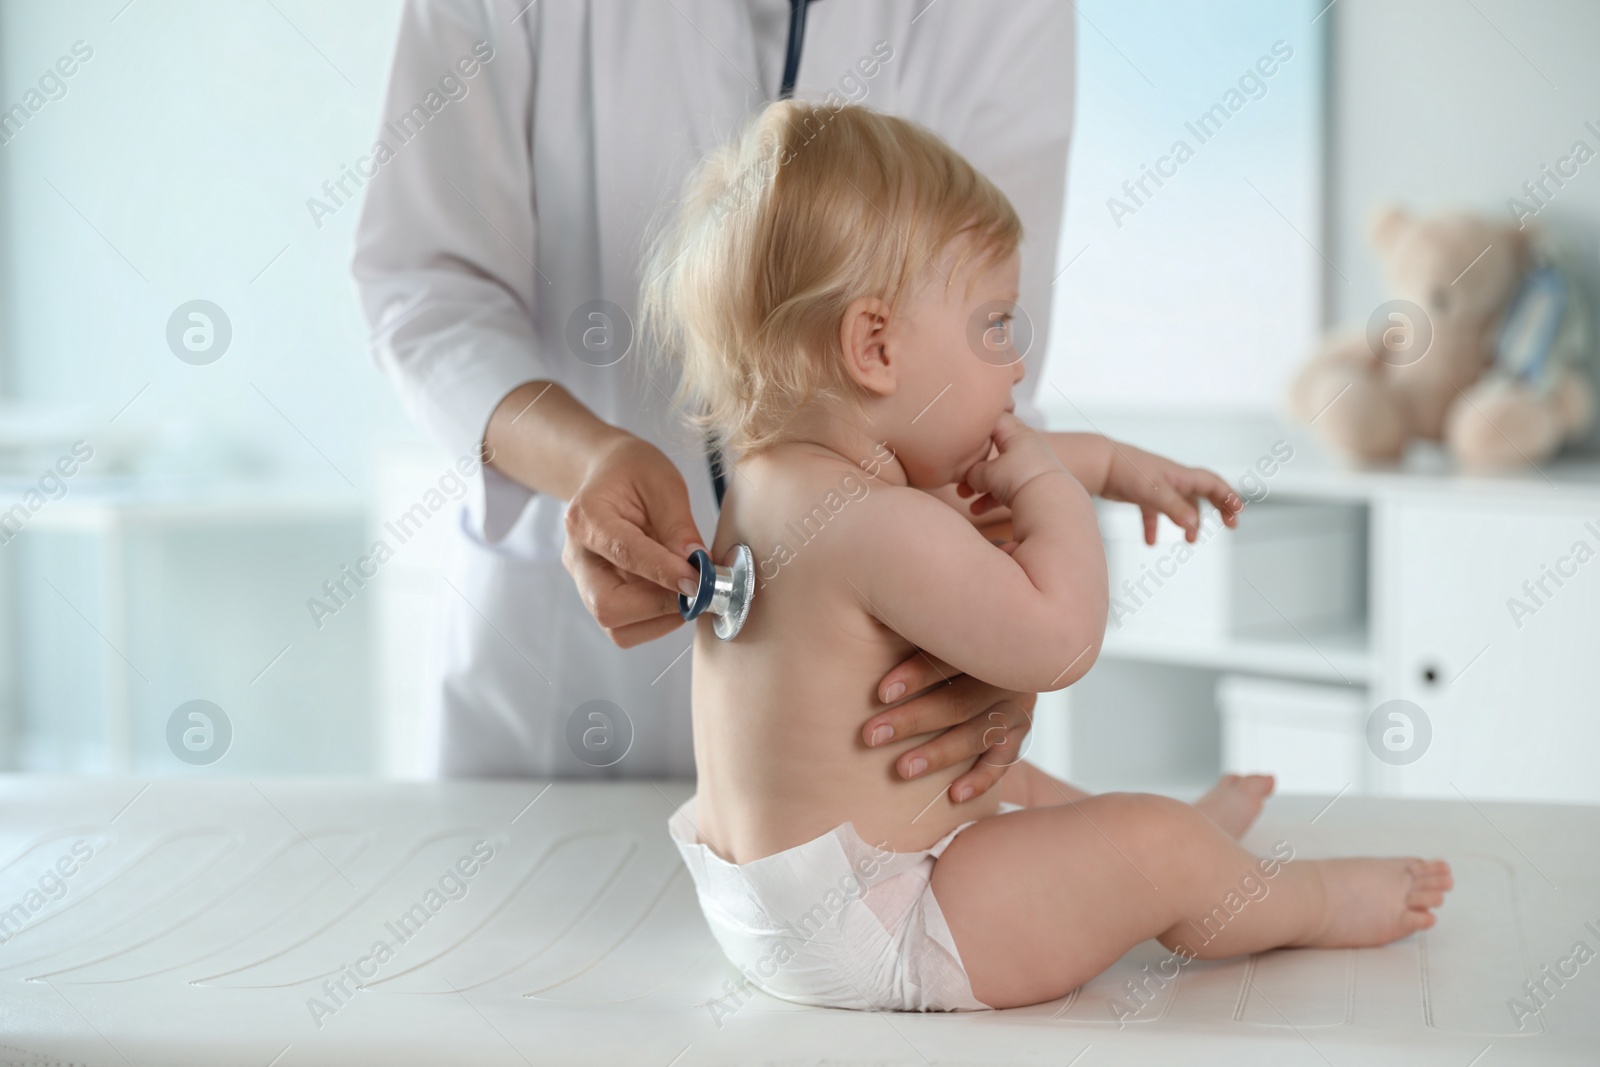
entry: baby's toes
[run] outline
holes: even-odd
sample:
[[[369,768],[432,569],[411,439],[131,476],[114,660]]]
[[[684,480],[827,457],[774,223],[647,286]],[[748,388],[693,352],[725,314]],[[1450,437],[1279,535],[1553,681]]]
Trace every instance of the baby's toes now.
[[[1410,867],[1414,889],[1436,890],[1442,893],[1447,892],[1453,887],[1453,877],[1447,862],[1441,860],[1429,861],[1414,860]]]
[[[1406,905],[1408,909],[1430,909],[1440,907],[1443,903],[1445,894],[1443,890],[1414,888],[1406,897]]]
[[[1402,918],[1402,923],[1405,929],[1411,932],[1429,929],[1437,923],[1437,917],[1430,911],[1415,909],[1407,909]]]

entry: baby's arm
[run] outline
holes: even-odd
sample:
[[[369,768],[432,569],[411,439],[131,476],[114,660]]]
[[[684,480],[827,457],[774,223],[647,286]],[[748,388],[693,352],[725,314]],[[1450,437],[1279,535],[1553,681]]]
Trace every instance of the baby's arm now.
[[[1207,469],[1186,467],[1173,461],[1096,433],[1051,432],[1044,435],[1063,465],[1091,496],[1137,504],[1142,510],[1147,542],[1154,544],[1158,517],[1162,513],[1185,530],[1187,539],[1194,542],[1199,534],[1199,501],[1208,499],[1218,510],[1227,526],[1234,526],[1243,503],[1223,479]],[[930,491],[983,529],[991,541],[1006,534],[1007,511],[993,501],[981,498],[964,504],[955,485]]]
[[[1111,441],[1099,434],[1046,432],[1042,434],[1062,464],[1091,497],[1103,495],[1113,445]],[[957,486],[953,484],[925,491],[954,508],[980,529],[1004,525],[1009,533],[1010,510],[992,500],[972,500],[970,494],[964,498]],[[995,450],[991,449],[991,459],[995,458]]]
[[[1011,508],[1015,548],[1009,555],[990,544],[978,530],[944,504],[920,491],[887,489],[873,494],[859,521],[849,524],[850,543],[843,557],[849,578],[876,617],[917,647],[963,672],[1003,688],[1026,692],[1052,691],[1073,683],[1095,661],[1104,631],[1107,607],[1106,563],[1093,505],[1084,489],[1061,465],[1042,436],[1009,414],[1003,415],[995,434],[999,457],[977,464],[966,477],[972,488]]]

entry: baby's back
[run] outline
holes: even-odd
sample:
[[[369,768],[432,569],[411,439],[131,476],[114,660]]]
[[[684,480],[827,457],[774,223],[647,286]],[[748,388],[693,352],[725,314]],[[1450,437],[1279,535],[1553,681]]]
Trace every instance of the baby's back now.
[[[729,488],[711,555],[720,562],[734,543],[747,543],[755,556],[757,588],[749,620],[734,641],[717,641],[708,615],[699,620],[693,659],[694,736],[698,774],[697,829],[706,842],[733,862],[745,863],[804,843],[848,821],[867,842],[901,852],[926,848],[960,823],[998,811],[998,798],[985,795],[960,805],[951,805],[945,790],[971,763],[908,782],[893,769],[896,756],[927,738],[903,738],[873,749],[862,740],[862,724],[881,707],[875,695],[881,677],[915,651],[848,578],[851,546],[868,537],[879,541],[915,535],[915,531],[894,529],[888,497],[917,490],[886,484],[817,447],[796,445],[776,447],[744,462]]]

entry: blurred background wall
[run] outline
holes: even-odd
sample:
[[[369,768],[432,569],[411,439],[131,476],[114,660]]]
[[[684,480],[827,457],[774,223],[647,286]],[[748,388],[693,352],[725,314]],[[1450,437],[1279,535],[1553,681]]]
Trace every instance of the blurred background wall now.
[[[1600,69],[1593,60],[1600,38],[1600,6],[1580,0],[1551,0],[1534,5],[1496,0],[1339,0],[1324,18],[1332,31],[1325,220],[1329,257],[1349,282],[1330,272],[1324,282],[1329,322],[1358,327],[1387,293],[1367,245],[1366,223],[1374,206],[1397,199],[1428,210],[1457,206],[1513,221],[1505,202],[1513,196],[1529,203],[1521,188],[1581,139],[1600,149],[1600,140],[1583,125],[1600,122]],[[1583,235],[1591,267],[1599,249],[1594,236],[1600,217],[1600,169],[1591,161],[1549,199],[1537,219]]]
[[[1325,23],[1310,0],[1281,3],[1261,1],[1203,5],[1088,3],[1078,5],[1078,94],[1050,351],[1039,399],[1043,406],[1224,412],[1272,410],[1320,325],[1320,259],[1314,245],[1321,222]]]
[[[305,203],[371,142],[399,9],[396,0],[208,4],[182,0],[48,4],[10,0],[0,4],[0,100],[16,104],[65,56],[76,69],[0,150],[0,222],[4,227],[0,368],[5,385],[6,504],[74,439],[89,441],[96,455],[1,553],[11,634],[0,763],[37,769],[176,768],[162,734],[166,717],[184,701],[206,698],[225,710],[240,741],[214,771],[366,771],[375,765],[370,597],[314,628],[304,602],[362,551],[375,462],[391,444],[420,441],[365,352],[365,329],[347,270],[355,203],[316,223]],[[233,335],[214,363],[194,366],[174,357],[168,321],[180,306],[199,298],[218,306]]]

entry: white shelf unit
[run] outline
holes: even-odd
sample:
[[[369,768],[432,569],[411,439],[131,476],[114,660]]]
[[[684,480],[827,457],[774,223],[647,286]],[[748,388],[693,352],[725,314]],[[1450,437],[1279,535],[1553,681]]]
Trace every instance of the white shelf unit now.
[[[1520,474],[1473,476],[1454,471],[1437,450],[1418,449],[1399,467],[1355,471],[1330,460],[1303,431],[1269,418],[1144,417],[1071,413],[1054,421],[1059,429],[1089,429],[1225,475],[1248,500],[1241,530],[1273,506],[1332,506],[1357,519],[1363,540],[1357,577],[1358,612],[1325,625],[1285,627],[1270,635],[1228,626],[1188,591],[1171,590],[1196,621],[1192,626],[1110,627],[1097,666],[1067,693],[1046,697],[1040,724],[1064,711],[1064,725],[1050,724],[1036,746],[1040,762],[1091,789],[1146,789],[1190,796],[1224,769],[1275,771],[1269,747],[1247,746],[1265,765],[1225,769],[1216,682],[1230,674],[1360,694],[1368,713],[1393,700],[1406,700],[1426,717],[1432,735],[1416,760],[1402,765],[1380,759],[1366,737],[1366,715],[1351,723],[1360,744],[1327,746],[1359,757],[1349,793],[1600,803],[1600,597],[1600,460],[1568,457]],[[1222,572],[1244,539],[1224,530],[1204,547]],[[1256,464],[1275,451],[1292,455],[1264,477]],[[1283,791],[1331,794],[1326,773],[1313,786],[1297,791],[1290,774]],[[1213,575],[1196,583],[1214,596],[1224,580]]]
[[[121,773],[143,770],[150,762],[146,751],[142,765],[138,733],[150,734],[148,716],[163,714],[153,693],[164,691],[176,701],[165,677],[157,687],[125,656],[157,607],[136,602],[131,589],[140,569],[129,565],[131,548],[138,537],[171,538],[271,537],[289,529],[299,536],[334,536],[359,525],[365,510],[359,493],[269,480],[228,483],[144,482],[134,479],[109,479],[103,482],[85,482],[38,512],[18,537],[28,540],[62,534],[89,534],[94,548],[94,603],[84,603],[83,626],[94,638],[85,670],[98,670],[103,691],[98,735],[79,739],[69,768]],[[280,604],[285,598],[263,577],[258,602],[217,606],[215,628],[237,625],[236,612],[261,616],[263,603]],[[325,668],[315,660],[298,668],[279,667],[276,678],[290,675],[285,687],[292,692],[316,691],[308,682]],[[18,751],[4,753],[6,760],[29,768],[28,753],[36,738],[8,738]],[[236,695],[254,689],[255,679],[229,690],[236,713],[252,714],[252,704]],[[318,644],[327,664],[344,660],[343,647],[329,639]],[[289,635],[277,655],[282,657],[300,631],[272,629],[275,619],[259,618],[258,628]],[[260,644],[261,666],[275,666],[273,644]],[[193,650],[196,656],[218,658],[227,645]],[[195,673],[215,685],[219,668]],[[57,590],[63,602],[74,614],[80,609]],[[173,581],[194,580],[193,576],[174,573]],[[244,682],[252,675],[226,672]],[[14,645],[16,634],[7,634],[7,649]],[[21,585],[14,573],[5,580]]]
[[[1102,658],[1172,664],[1205,669],[1246,673],[1333,683],[1368,683],[1374,674],[1368,629],[1364,624],[1329,630],[1312,630],[1303,641],[1293,637],[1233,637],[1224,639],[1187,641],[1164,637],[1151,638],[1132,634],[1108,634],[1103,646]]]

